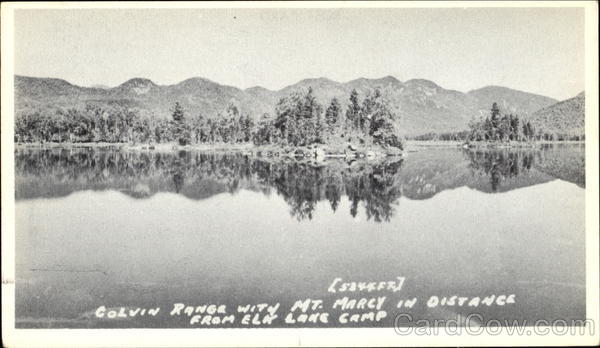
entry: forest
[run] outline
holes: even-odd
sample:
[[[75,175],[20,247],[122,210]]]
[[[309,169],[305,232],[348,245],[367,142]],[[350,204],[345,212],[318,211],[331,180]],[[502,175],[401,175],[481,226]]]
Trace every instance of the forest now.
[[[82,108],[57,109],[53,111],[36,111],[18,114],[15,120],[15,143],[113,143],[146,144],[175,143],[182,145],[205,144],[240,144],[300,146],[315,144],[339,144],[348,142],[360,145],[403,148],[403,144],[395,125],[399,117],[378,89],[366,94],[361,101],[356,89],[352,91],[344,107],[341,101],[334,97],[326,108],[316,100],[311,87],[304,93],[296,92],[280,99],[274,108],[274,116],[266,113],[256,118],[242,112],[232,103],[215,118],[206,117],[199,111],[184,110],[179,102],[174,102],[170,119],[160,118],[131,107],[117,103],[107,104],[86,103]],[[559,134],[534,127],[531,122],[520,119],[518,115],[501,113],[497,103],[493,103],[489,117],[470,120],[468,130],[451,132],[432,132],[407,138],[418,141],[472,141],[505,142],[585,140],[585,135]]]
[[[584,135],[560,134],[546,131],[541,128],[535,128],[531,122],[519,119],[518,115],[506,114],[501,113],[497,103],[493,103],[489,116],[484,119],[476,120],[473,118],[469,124],[468,138],[464,140],[477,141],[504,142],[513,141],[537,141],[541,140],[552,141],[577,140],[584,140]]]
[[[310,87],[306,93],[293,93],[279,100],[275,108],[275,115],[263,114],[258,120],[242,112],[232,103],[215,118],[207,118],[197,111],[184,110],[179,102],[175,102],[170,119],[160,119],[151,114],[143,114],[134,108],[117,104],[103,105],[88,103],[81,109],[72,108],[50,112],[38,111],[17,115],[15,122],[15,142],[91,143],[95,142],[118,143],[176,143],[180,145],[225,143],[229,144],[252,143],[258,145],[273,144],[295,146],[304,146],[312,144],[328,144],[338,142],[352,142],[358,144],[402,148],[402,143],[394,125],[397,116],[378,89],[366,94],[361,102],[355,89],[350,93],[345,113],[340,101],[334,97],[326,108],[317,101]]]

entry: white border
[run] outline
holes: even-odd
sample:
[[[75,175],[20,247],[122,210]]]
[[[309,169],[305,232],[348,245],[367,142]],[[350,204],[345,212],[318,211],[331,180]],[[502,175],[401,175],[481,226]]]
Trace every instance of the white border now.
[[[592,1],[510,2],[495,1],[449,2],[380,2],[206,2],[202,3],[172,2],[142,3],[138,2],[52,3],[48,2],[30,3],[2,3],[1,8],[1,137],[2,155],[1,159],[2,175],[2,335],[3,344],[9,347],[30,346],[119,346],[123,347],[138,346],[158,347],[173,346],[369,346],[396,345],[407,346],[426,345],[430,346],[453,345],[546,345],[550,346],[573,345],[597,345],[599,341],[599,284],[598,267],[599,261],[598,174],[598,3]],[[62,329],[58,330],[36,329],[14,329],[14,195],[13,90],[14,43],[13,30],[15,9],[53,8],[105,8],[109,9],[175,8],[361,8],[365,7],[386,8],[524,7],[585,7],[586,137],[586,288],[587,317],[595,322],[595,336],[579,337],[550,335],[542,336],[510,336],[503,332],[499,335],[461,336],[449,336],[445,334],[434,336],[399,336],[391,328],[253,329]]]

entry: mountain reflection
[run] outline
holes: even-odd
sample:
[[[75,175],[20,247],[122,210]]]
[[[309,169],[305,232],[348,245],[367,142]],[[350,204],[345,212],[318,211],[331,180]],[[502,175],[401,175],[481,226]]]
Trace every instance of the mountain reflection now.
[[[159,192],[173,192],[198,201],[220,193],[235,193],[241,190],[249,190],[269,195],[275,193],[283,198],[290,208],[290,215],[299,220],[312,219],[317,204],[322,201],[328,202],[333,212],[337,212],[342,197],[346,196],[350,203],[349,212],[354,218],[362,208],[368,220],[379,222],[389,221],[394,214],[399,198],[403,196],[409,199],[427,199],[444,190],[465,186],[484,192],[502,192],[550,181],[558,178],[584,186],[584,157],[582,148],[558,148],[546,147],[539,150],[479,150],[475,151],[451,149],[420,151],[412,154],[405,160],[390,158],[376,162],[333,160],[318,162],[263,158],[253,158],[240,154],[215,154],[181,151],[176,153],[132,152],[115,149],[74,148],[70,149],[18,149],[15,154],[16,200],[62,197],[79,190],[117,190],[135,198],[145,198]]]

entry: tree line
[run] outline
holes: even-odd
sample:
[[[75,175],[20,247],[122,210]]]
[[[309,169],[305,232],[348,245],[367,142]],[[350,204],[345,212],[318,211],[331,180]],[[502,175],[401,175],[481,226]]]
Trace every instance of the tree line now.
[[[470,131],[458,131],[454,132],[430,132],[411,137],[409,139],[420,141],[465,141],[469,139]]]
[[[190,117],[178,101],[174,104],[170,119],[164,119],[125,106],[86,104],[83,108],[40,112],[38,111],[17,115],[15,122],[15,142],[54,142],[165,143],[175,142],[181,145],[208,143],[226,143],[231,144],[252,142],[257,145],[272,144],[296,146],[303,146],[318,143],[322,144],[346,141],[369,145],[374,144],[401,148],[402,144],[395,128],[396,114],[378,89],[366,94],[362,103],[356,90],[351,91],[345,113],[339,99],[333,98],[327,108],[320,105],[310,87],[306,93],[297,92],[280,99],[275,108],[275,115],[263,114],[256,123],[250,115],[241,113],[237,106],[231,104],[214,118],[206,117],[200,114]]]
[[[186,118],[183,109],[179,103],[175,103],[172,114],[171,119],[162,119],[150,114],[145,113],[119,105],[102,105],[88,104],[82,109],[71,108],[65,111],[59,109],[54,113],[38,111],[17,115],[15,122],[15,142],[70,142],[75,143],[96,142],[119,143],[164,143],[177,142],[183,145],[193,143],[209,143],[225,142],[232,143],[247,142],[251,140],[254,121],[247,115],[241,115],[235,106],[231,105],[215,119],[207,118],[201,115]]]
[[[533,140],[535,137],[535,130],[530,122],[522,122],[517,115],[509,114],[501,114],[497,103],[493,103],[490,114],[486,119],[476,121],[472,119],[469,125],[470,131],[469,140],[478,141],[522,141]]]
[[[497,103],[493,103],[489,116],[484,119],[476,120],[474,119],[469,122],[468,140],[475,141],[494,141],[496,142],[546,140],[550,141],[579,140],[584,140],[586,136],[580,135],[565,134],[546,131],[540,127],[534,127],[530,121],[520,120],[518,115],[508,114],[501,114]]]
[[[347,141],[370,145],[375,144],[386,147],[392,147],[403,148],[394,124],[397,116],[381,93],[379,89],[367,94],[361,104],[356,89],[351,92],[345,114],[338,98],[333,98],[325,110],[315,97],[311,87],[306,94],[294,93],[287,97],[281,99],[276,106],[274,119],[265,114],[259,122],[257,130],[254,135],[254,144],[280,144],[296,146],[302,146],[317,143],[333,143]]]

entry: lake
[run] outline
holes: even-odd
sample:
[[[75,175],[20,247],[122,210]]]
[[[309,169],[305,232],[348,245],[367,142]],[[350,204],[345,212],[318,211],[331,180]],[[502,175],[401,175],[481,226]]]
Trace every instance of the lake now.
[[[407,157],[370,161],[327,160],[323,162],[195,152],[162,153],[90,148],[17,149],[15,153],[16,243],[16,327],[56,328],[137,327],[208,327],[190,323],[190,316],[169,316],[174,303],[198,306],[204,304],[226,305],[228,312],[236,312],[239,304],[280,303],[279,316],[270,327],[288,327],[283,319],[296,300],[321,299],[331,314],[328,324],[305,323],[305,327],[337,327],[340,310],[330,310],[335,299],[385,296],[385,319],[344,325],[392,327],[397,313],[406,312],[417,318],[462,318],[477,311],[486,319],[585,319],[585,162],[583,145],[544,145],[536,149],[502,150],[466,150],[459,148],[430,148],[408,153]],[[515,295],[513,304],[472,307],[452,305],[426,306],[430,297],[481,296]],[[394,281],[404,276],[402,291],[328,292],[333,283]],[[97,317],[97,308],[160,308],[160,315],[110,319]],[[397,302],[418,297],[414,308],[397,309]],[[209,327],[244,327],[238,322]]]

